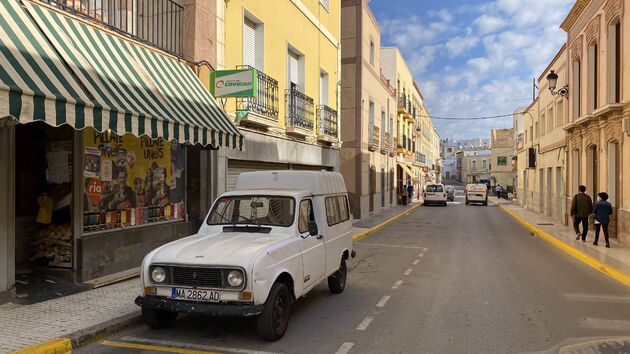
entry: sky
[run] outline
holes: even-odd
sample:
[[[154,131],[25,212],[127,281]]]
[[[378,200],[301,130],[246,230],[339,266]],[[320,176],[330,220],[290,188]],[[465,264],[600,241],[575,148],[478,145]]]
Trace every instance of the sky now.
[[[532,79],[538,77],[566,41],[566,33],[559,27],[576,0],[496,0],[492,1],[460,0],[371,0],[369,4],[382,29],[382,45],[399,47],[424,96],[424,104],[432,117],[474,117],[510,114],[517,108],[528,106],[532,100]],[[488,120],[462,121],[434,120],[441,138],[460,138],[489,137],[491,128],[512,128],[512,116]]]

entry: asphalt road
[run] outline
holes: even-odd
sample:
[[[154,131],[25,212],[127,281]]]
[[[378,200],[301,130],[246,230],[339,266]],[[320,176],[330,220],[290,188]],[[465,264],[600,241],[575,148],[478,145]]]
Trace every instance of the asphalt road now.
[[[459,189],[457,199],[447,207],[422,207],[357,243],[358,256],[349,265],[348,285],[344,293],[335,296],[329,293],[326,284],[322,284],[295,304],[287,333],[279,342],[266,342],[258,339],[254,320],[205,318],[196,316],[182,316],[171,329],[153,330],[141,325],[79,349],[77,353],[154,353],[185,348],[202,352],[247,353],[261,352],[298,353],[514,353],[548,350],[571,339],[584,343],[593,337],[630,335],[630,290],[600,273],[576,261],[530,233],[495,206],[465,206]]]

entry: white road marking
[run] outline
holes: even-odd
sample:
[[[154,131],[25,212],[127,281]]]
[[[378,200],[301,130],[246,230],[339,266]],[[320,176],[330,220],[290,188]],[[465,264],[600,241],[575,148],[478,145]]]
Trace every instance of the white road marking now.
[[[422,253],[417,256],[419,257],[423,257],[424,255],[424,253]]]
[[[386,296],[388,295],[384,296],[383,296],[379,302],[377,303],[376,307],[384,307],[387,302],[390,298],[390,296]]]
[[[182,342],[164,340],[154,339],[148,339],[130,336],[126,336],[118,340],[125,342],[145,344],[179,348],[211,351],[216,352],[225,352],[241,354],[277,354],[279,353],[253,350],[238,348],[204,345],[194,344]]]
[[[415,265],[417,265],[419,263],[419,259],[415,259],[417,260],[414,260],[412,264]]]
[[[423,248],[423,251],[426,252],[428,251],[428,248]]]
[[[397,289],[401,286],[403,282],[402,280],[398,280],[392,287],[392,289]]]
[[[462,202],[450,201],[449,200],[448,204],[457,205],[462,204]]]
[[[597,318],[587,318],[582,318],[581,325],[583,327],[598,329],[608,330],[629,331],[630,329],[630,321],[626,320],[601,319]]]
[[[406,276],[408,275],[414,270],[410,268],[408,269],[404,272],[405,277]]]
[[[356,329],[362,331],[366,330],[372,321],[373,321],[374,317],[368,316],[363,319],[363,320],[357,327]]]
[[[344,342],[335,353],[336,354],[347,354],[353,346],[355,344],[351,342]]]
[[[588,301],[597,302],[618,303],[630,303],[630,296],[618,296],[610,295],[588,294],[564,294],[567,300],[576,301]]]
[[[372,243],[368,243],[359,241],[358,243],[362,245],[374,246],[383,247],[405,248],[412,249],[421,249],[421,247],[413,246],[408,246],[394,245],[386,244]]]

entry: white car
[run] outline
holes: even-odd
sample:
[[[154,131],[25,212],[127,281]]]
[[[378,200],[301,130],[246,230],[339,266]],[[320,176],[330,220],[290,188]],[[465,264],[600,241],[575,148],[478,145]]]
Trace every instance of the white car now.
[[[134,300],[142,309],[142,318],[151,328],[163,328],[173,324],[179,312],[231,317],[257,317],[257,327],[260,335],[267,340],[279,340],[287,329],[292,303],[324,280],[332,293],[341,293],[346,285],[346,259],[355,256],[352,237],[352,224],[345,184],[340,173],[308,171],[265,171],[243,173],[237,179],[235,191],[224,193],[215,201],[209,214],[197,234],[164,245],[150,252],[143,261],[141,270],[142,294]]]
[[[447,201],[447,193],[443,184],[429,184],[426,185],[423,193],[424,205],[434,204],[438,204],[443,206],[447,206],[448,202]]]
[[[480,203],[487,207],[488,201],[487,186],[484,184],[467,184],[465,191],[465,196],[466,200],[465,204],[468,205],[472,203]]]

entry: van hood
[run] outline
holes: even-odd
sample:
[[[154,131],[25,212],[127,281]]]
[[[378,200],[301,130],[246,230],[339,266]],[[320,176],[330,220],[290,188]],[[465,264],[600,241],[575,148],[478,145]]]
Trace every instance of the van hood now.
[[[278,234],[242,233],[216,233],[205,235],[194,235],[170,243],[164,246],[153,255],[150,263],[164,263],[194,265],[213,265],[240,266],[248,269],[250,265],[258,254],[289,237],[288,235]]]

